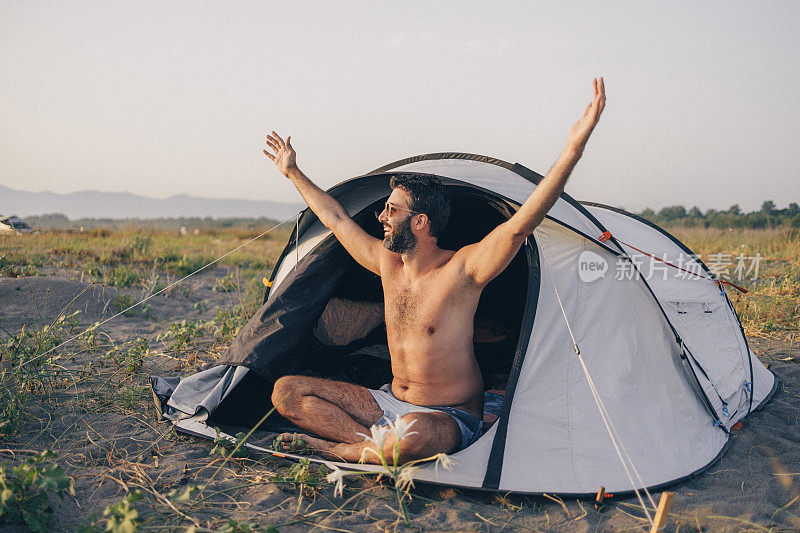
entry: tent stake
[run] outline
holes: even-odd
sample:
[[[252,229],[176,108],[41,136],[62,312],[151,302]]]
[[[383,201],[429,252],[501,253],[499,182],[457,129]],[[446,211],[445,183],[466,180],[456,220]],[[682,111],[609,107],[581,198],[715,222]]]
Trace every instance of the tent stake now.
[[[604,486],[600,486],[596,496],[595,503],[595,508],[599,509],[603,504],[606,496],[605,490]]]
[[[666,520],[675,494],[674,492],[663,492],[661,496],[651,531],[650,533],[659,533],[663,531],[666,524]]]

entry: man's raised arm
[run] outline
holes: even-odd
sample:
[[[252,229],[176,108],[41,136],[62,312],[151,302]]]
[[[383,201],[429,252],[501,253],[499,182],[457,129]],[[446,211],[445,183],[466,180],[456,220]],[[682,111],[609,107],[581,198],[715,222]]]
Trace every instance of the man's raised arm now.
[[[459,251],[463,258],[465,271],[476,283],[483,285],[489,282],[506,268],[518,251],[525,239],[541,222],[563,191],[569,175],[580,158],[588,140],[606,104],[603,77],[594,80],[594,98],[587,106],[583,115],[571,128],[565,149],[548,173],[521,207],[510,219],[497,227],[482,240]]]
[[[383,246],[381,240],[372,237],[353,221],[339,202],[317,186],[298,169],[296,162],[296,154],[291,145],[290,136],[285,141],[273,131],[271,135],[267,135],[267,143],[274,153],[274,155],[267,150],[262,150],[276,165],[281,173],[293,183],[311,209],[325,226],[330,229],[352,257],[360,264],[380,276],[379,258]]]

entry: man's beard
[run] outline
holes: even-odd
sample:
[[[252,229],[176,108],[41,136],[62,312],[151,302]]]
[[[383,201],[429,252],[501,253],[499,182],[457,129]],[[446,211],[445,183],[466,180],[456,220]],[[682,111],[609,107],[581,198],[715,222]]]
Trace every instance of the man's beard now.
[[[411,215],[402,222],[397,225],[397,227],[384,237],[383,242],[385,248],[392,252],[403,254],[411,252],[416,248],[417,241],[411,229]]]

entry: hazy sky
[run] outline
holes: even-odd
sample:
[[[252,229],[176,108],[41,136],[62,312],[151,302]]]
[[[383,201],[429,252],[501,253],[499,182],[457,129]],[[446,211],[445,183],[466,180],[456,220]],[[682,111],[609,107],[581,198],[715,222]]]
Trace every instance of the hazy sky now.
[[[723,208],[737,202],[747,211],[772,198],[780,208],[800,199],[800,2],[405,2],[148,3],[4,2],[0,6],[0,183],[16,189],[66,192],[88,189],[134,192],[158,198],[181,193],[203,196],[298,201],[300,196],[260,152],[267,128],[292,136],[300,167],[323,188],[406,156],[439,151],[473,152],[521,163],[544,174],[561,151],[569,129],[591,97],[591,77],[605,76],[608,99],[606,110],[566,190],[575,197],[635,209],[676,204]]]

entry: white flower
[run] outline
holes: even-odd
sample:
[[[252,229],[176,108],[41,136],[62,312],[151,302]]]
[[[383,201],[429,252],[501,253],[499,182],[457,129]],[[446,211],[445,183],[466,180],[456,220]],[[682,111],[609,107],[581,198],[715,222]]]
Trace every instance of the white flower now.
[[[368,441],[373,443],[377,447],[379,451],[382,450],[386,439],[391,431],[389,426],[382,426],[372,425],[370,429],[372,435],[370,436],[360,433],[357,435],[364,437]]]
[[[440,453],[435,456],[436,460],[435,466],[438,473],[438,468],[440,465],[446,470],[450,470],[455,462],[445,453]]]
[[[414,480],[414,472],[419,468],[417,467],[407,466],[401,470],[396,479],[396,483],[401,490],[405,490],[414,486],[413,482]]]
[[[333,465],[333,469],[326,477],[327,482],[335,483],[334,493],[334,497],[343,495],[343,479],[345,475],[345,472],[337,467]]]
[[[357,434],[374,445],[376,449],[369,447],[364,448],[361,455],[360,462],[364,462],[370,452],[375,454],[384,464],[389,459],[384,456],[384,447],[386,440],[390,434],[394,436],[395,440],[395,454],[397,449],[397,445],[402,439],[419,433],[415,432],[409,432],[410,427],[417,421],[406,422],[398,415],[395,421],[387,421],[387,425],[372,425],[370,429],[371,436],[360,433]]]
[[[417,432],[409,432],[409,430],[416,421],[416,419],[411,420],[411,422],[407,422],[398,415],[394,423],[389,420],[388,425],[395,438],[395,442],[399,442],[406,437],[417,434]]]
[[[376,456],[380,460],[382,460],[383,450],[376,450],[371,447],[367,446],[362,449],[362,452],[360,457],[359,462],[362,463],[366,462],[368,458],[370,452]]]

